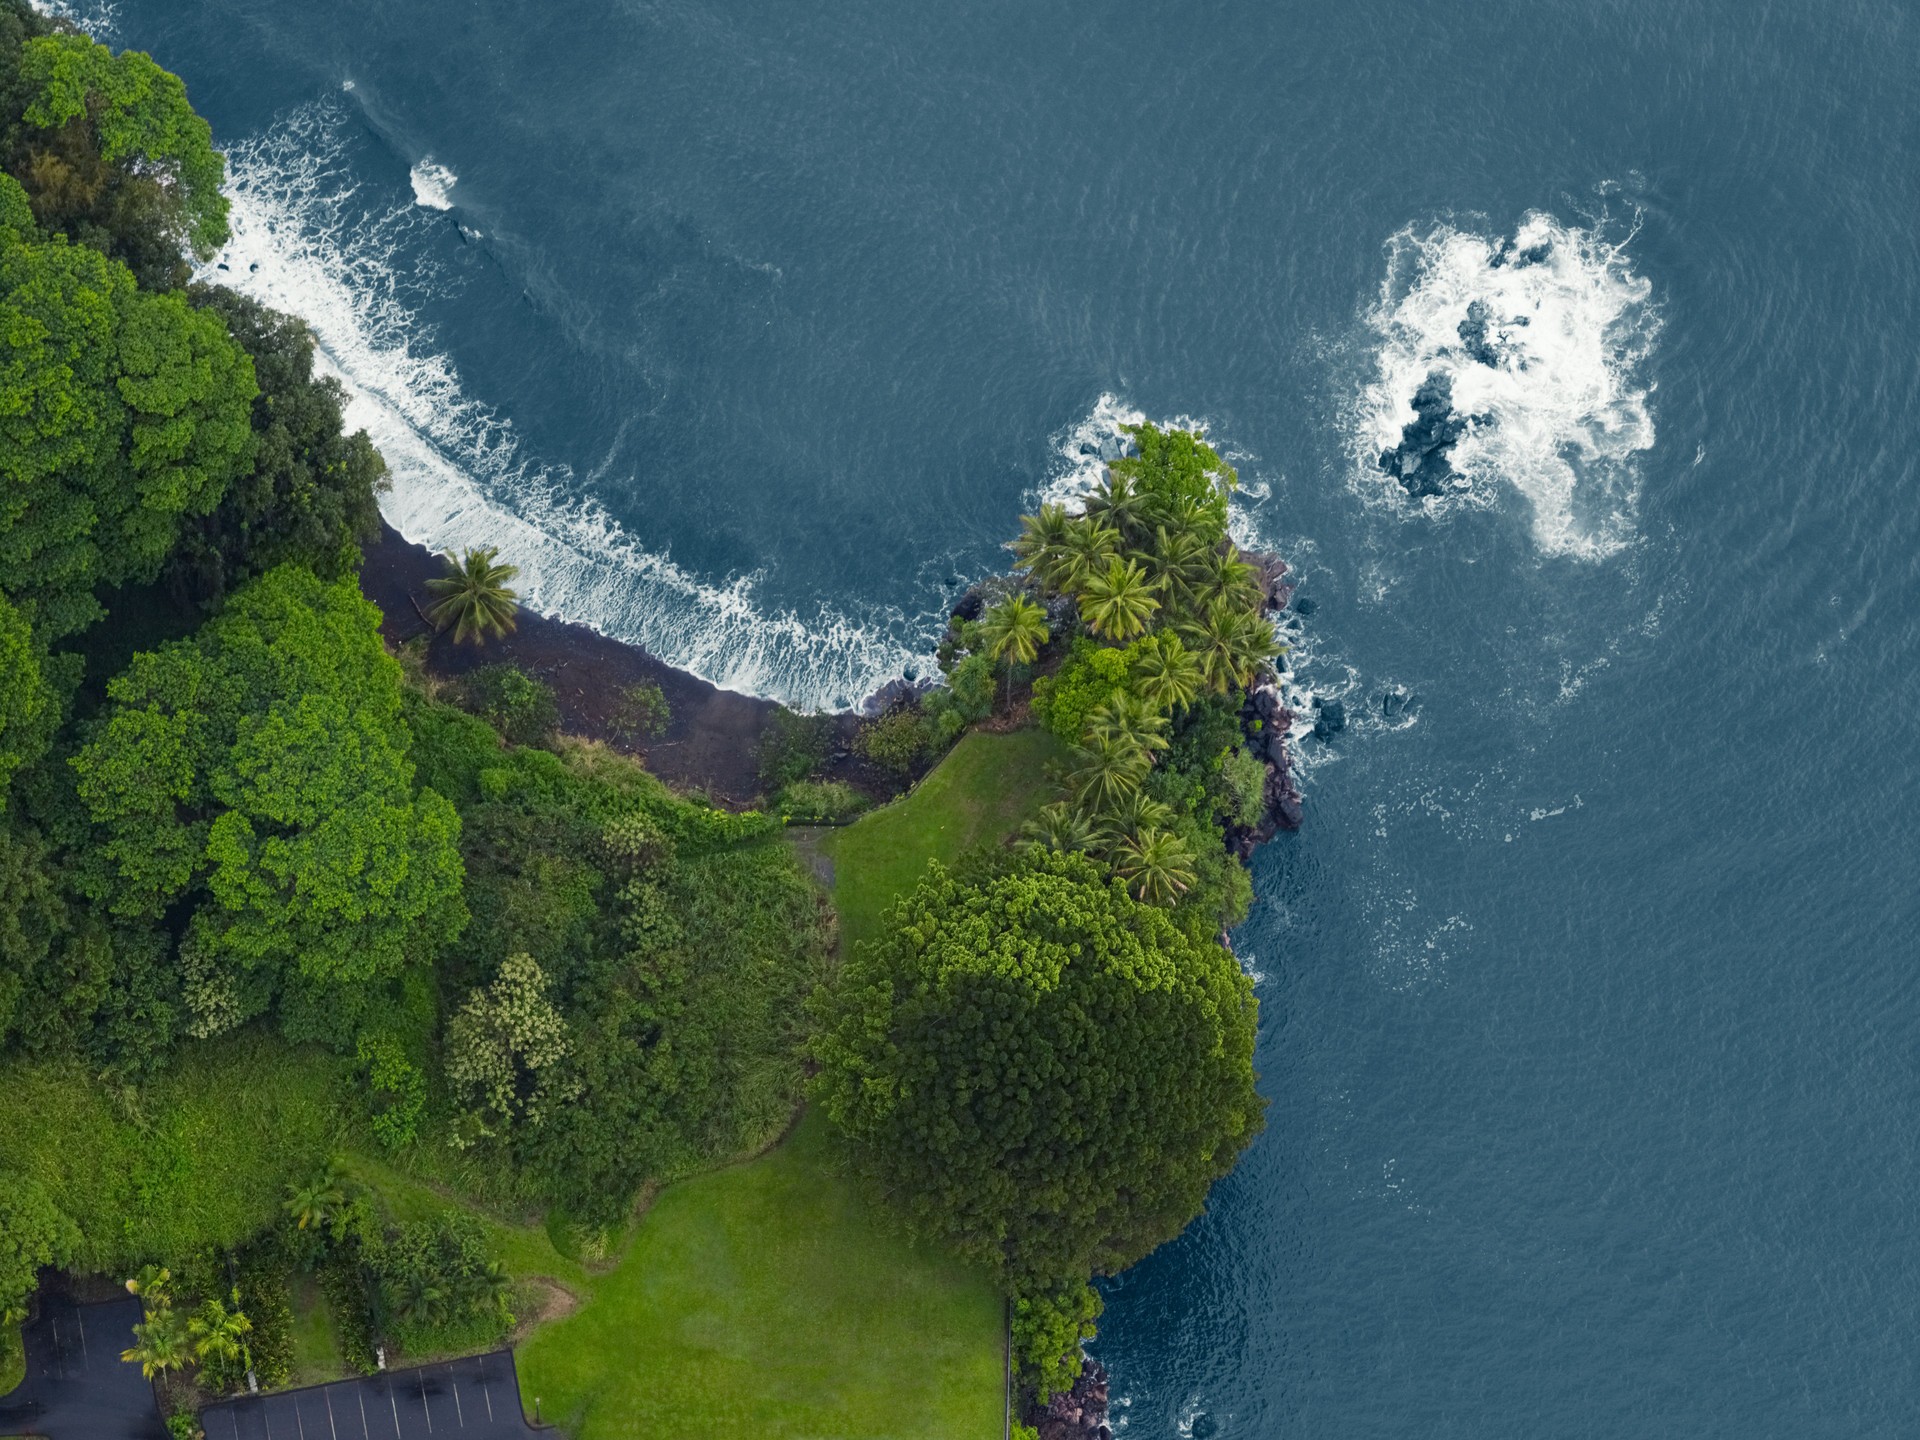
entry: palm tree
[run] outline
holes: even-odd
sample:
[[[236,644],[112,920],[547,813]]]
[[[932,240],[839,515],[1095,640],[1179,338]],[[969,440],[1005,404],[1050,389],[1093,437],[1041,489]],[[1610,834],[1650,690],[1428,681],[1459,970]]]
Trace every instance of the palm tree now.
[[[1154,586],[1136,560],[1109,559],[1104,572],[1089,577],[1083,585],[1079,599],[1082,615],[1090,627],[1105,638],[1127,640],[1144,631],[1160,604],[1152,592]]]
[[[143,1375],[150,1380],[159,1374],[183,1367],[190,1355],[190,1340],[187,1321],[168,1305],[148,1311],[145,1321],[132,1327],[135,1344],[122,1352],[122,1361],[140,1364]]]
[[[1229,548],[1210,551],[1198,559],[1190,571],[1189,587],[1199,610],[1203,612],[1216,602],[1224,602],[1250,611],[1258,598],[1255,567],[1239,559],[1237,552]]]
[[[1114,871],[1129,887],[1138,900],[1158,905],[1169,905],[1194,884],[1196,876],[1191,853],[1178,835],[1160,828],[1144,828],[1120,842],[1114,853]]]
[[[194,1343],[194,1353],[204,1368],[222,1376],[245,1370],[251,1362],[246,1337],[253,1329],[250,1318],[239,1308],[239,1296],[236,1288],[231,1294],[232,1310],[217,1297],[209,1297],[187,1324]]]
[[[1038,514],[1021,517],[1022,533],[1011,545],[1018,567],[1026,570],[1043,585],[1057,587],[1067,561],[1066,542],[1073,529],[1074,519],[1063,506],[1055,502],[1041,505]]]
[[[1094,836],[1092,828],[1081,814],[1063,800],[1043,806],[1022,828],[1022,834],[1032,843],[1057,852],[1083,851],[1092,843]]]
[[[1087,713],[1083,734],[1117,742],[1132,744],[1148,752],[1167,749],[1169,721],[1140,698],[1122,691]]]
[[[134,1277],[125,1281],[125,1287],[129,1293],[142,1298],[144,1307],[148,1312],[170,1305],[169,1287],[171,1276],[169,1268],[148,1264]]]
[[[1085,514],[1113,528],[1131,545],[1143,540],[1150,534],[1150,517],[1155,498],[1126,474],[1116,474],[1109,468],[1105,482],[1088,498]]]
[[[1073,753],[1077,763],[1066,779],[1082,810],[1097,815],[1113,809],[1137,791],[1151,768],[1151,757],[1145,749],[1134,742],[1091,734]]]
[[[319,1230],[329,1223],[338,1220],[345,1211],[348,1199],[342,1175],[336,1162],[329,1160],[303,1184],[288,1183],[283,1209],[299,1230]]]
[[[1194,530],[1161,526],[1156,529],[1152,551],[1142,557],[1156,581],[1169,596],[1183,596],[1190,593],[1190,579],[1212,552],[1207,539]]]
[[[1236,684],[1247,684],[1260,665],[1280,651],[1270,621],[1247,610],[1216,600],[1201,616],[1180,626],[1180,637],[1198,661],[1209,687],[1223,693]]]
[[[1002,662],[1006,670],[1008,704],[1011,705],[1011,688],[1014,666],[1030,664],[1049,637],[1045,608],[1022,595],[1012,595],[988,611],[982,622],[982,635],[990,658]]]
[[[441,598],[429,607],[428,618],[441,629],[452,623],[456,644],[471,639],[483,643],[489,635],[511,631],[516,623],[517,593],[506,584],[519,574],[517,566],[497,563],[495,547],[469,548],[461,558],[446,555],[447,574],[426,581],[428,590]]]
[[[1143,643],[1135,657],[1132,669],[1133,689],[1143,700],[1163,711],[1174,711],[1190,705],[1206,682],[1200,663],[1185,647],[1177,635],[1164,632],[1153,636]]]
[[[443,1286],[426,1277],[413,1277],[402,1290],[398,1298],[397,1310],[401,1319],[411,1324],[429,1328],[439,1325],[447,1318],[450,1295]]]
[[[1091,848],[1110,860],[1120,847],[1134,837],[1147,831],[1168,829],[1173,825],[1175,817],[1171,807],[1151,797],[1143,789],[1121,799],[1109,812],[1102,816]]]
[[[1121,539],[1115,530],[1088,517],[1074,519],[1063,541],[1061,556],[1056,565],[1054,583],[1056,588],[1070,591],[1080,587],[1092,576],[1102,573],[1119,552]]]
[[[494,1309],[504,1310],[512,1289],[512,1278],[498,1261],[492,1262],[466,1279],[460,1286],[461,1298],[464,1307],[472,1314]]]

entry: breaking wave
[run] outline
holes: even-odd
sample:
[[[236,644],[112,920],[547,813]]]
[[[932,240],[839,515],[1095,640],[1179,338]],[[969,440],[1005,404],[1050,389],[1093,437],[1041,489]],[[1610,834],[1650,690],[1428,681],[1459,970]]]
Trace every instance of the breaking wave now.
[[[1615,553],[1634,538],[1640,456],[1655,443],[1648,387],[1640,374],[1660,325],[1649,282],[1633,273],[1623,254],[1633,232],[1618,242],[1532,211],[1508,240],[1442,224],[1421,234],[1408,227],[1387,241],[1387,272],[1367,322],[1378,338],[1377,366],[1356,407],[1355,483],[1370,500],[1417,498],[1427,513],[1496,503],[1504,485],[1518,490],[1530,504],[1532,539],[1542,553],[1593,560]]]
[[[417,205],[434,210],[447,211],[453,207],[451,192],[459,177],[450,169],[435,162],[431,156],[426,156],[413,166],[409,178]]]
[[[466,393],[450,356],[437,350],[416,312],[437,280],[425,241],[454,177],[438,167],[424,194],[421,163],[412,176],[418,203],[380,202],[348,163],[348,113],[337,100],[302,106],[266,132],[228,149],[232,239],[203,275],[308,321],[318,340],[320,369],[339,377],[349,394],[348,425],[366,429],[388,463],[393,486],[380,500],[386,520],[410,540],[440,550],[491,544],[520,569],[523,599],[538,611],[589,625],[721,687],[813,710],[850,708],[887,681],[929,663],[930,640],[919,620],[886,608],[861,622],[824,606],[814,614],[766,613],[755,603],[756,574],[711,583],[644,547],[595,502],[576,497],[571,469],[525,457],[509,418]]]

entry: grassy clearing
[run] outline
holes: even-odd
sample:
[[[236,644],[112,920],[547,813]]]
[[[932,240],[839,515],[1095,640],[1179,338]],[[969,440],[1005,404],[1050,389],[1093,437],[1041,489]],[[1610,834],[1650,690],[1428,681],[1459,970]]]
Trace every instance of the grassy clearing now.
[[[976,844],[993,842],[1012,832],[1052,796],[1045,766],[1065,757],[1065,748],[1048,731],[1029,729],[1008,734],[972,733],[963,738],[948,756],[909,796],[821,839],[821,849],[835,861],[835,901],[846,947],[877,935],[887,907],[920,879],[930,858],[949,863]]]
[[[293,1299],[293,1355],[291,1383],[297,1386],[313,1384],[340,1378],[347,1373],[341,1357],[332,1317],[318,1285],[311,1276],[303,1276],[295,1283]]]
[[[83,1232],[77,1268],[128,1273],[144,1260],[236,1245],[278,1218],[285,1185],[341,1146],[350,1080],[346,1063],[319,1050],[293,1047],[264,1034],[248,1033],[185,1049],[171,1073],[142,1090],[110,1090],[74,1064],[16,1061],[0,1066],[0,1166],[38,1179]]]
[[[633,1440],[666,1434],[878,1440],[885,1438],[992,1440],[1001,1428],[1001,1303],[990,1281],[895,1235],[833,1165],[833,1140],[823,1119],[810,1116],[786,1144],[760,1160],[668,1187],[650,1210],[617,1269],[596,1279],[593,1297],[577,1314],[541,1329],[518,1353],[523,1397],[579,1440]]]

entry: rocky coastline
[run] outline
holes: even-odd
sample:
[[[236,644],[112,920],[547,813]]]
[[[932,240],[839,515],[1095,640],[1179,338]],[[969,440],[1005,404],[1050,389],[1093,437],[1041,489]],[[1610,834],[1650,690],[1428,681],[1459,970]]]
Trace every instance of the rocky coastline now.
[[[1055,1396],[1044,1406],[1028,1401],[1021,1421],[1036,1430],[1040,1440],[1111,1440],[1113,1432],[1109,1422],[1109,1381],[1104,1368],[1090,1358],[1083,1357],[1080,1374],[1070,1389]]]

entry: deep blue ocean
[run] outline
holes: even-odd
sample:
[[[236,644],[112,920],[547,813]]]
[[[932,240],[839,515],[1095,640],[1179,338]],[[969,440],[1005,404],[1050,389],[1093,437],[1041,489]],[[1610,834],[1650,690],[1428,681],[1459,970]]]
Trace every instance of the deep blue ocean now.
[[[1258,904],[1237,940],[1261,993],[1268,1129],[1187,1235],[1111,1285],[1101,1339],[1126,1437],[1864,1437],[1920,1435],[1920,492],[1920,9],[1908,0],[1406,0],[916,4],[683,0],[122,0],[74,7],[96,32],[178,70],[233,161],[236,239],[215,275],[310,319],[395,471],[389,518],[422,542],[501,544],[539,600],[733,687],[831,708],[925,662],[948,600],[992,567],[1022,508],[1086,481],[1114,424],[1133,415],[1199,421],[1241,469],[1240,535],[1287,555],[1315,607],[1295,638],[1293,689],[1346,704],[1348,731],[1302,747],[1307,827],[1257,857]],[[1413,503],[1372,465],[1436,370],[1473,421],[1448,495]],[[1492,321],[1491,359],[1467,353],[1458,326],[1475,302]]]

